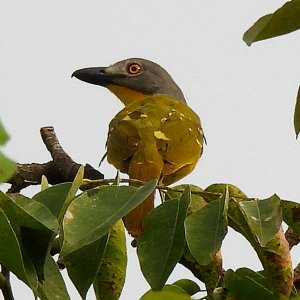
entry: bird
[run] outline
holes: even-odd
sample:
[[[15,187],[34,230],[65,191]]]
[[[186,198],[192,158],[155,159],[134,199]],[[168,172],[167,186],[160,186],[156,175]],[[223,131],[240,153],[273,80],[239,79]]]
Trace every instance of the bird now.
[[[158,64],[149,60],[141,58],[129,58],[115,63],[107,67],[90,67],[77,70],[71,76],[88,83],[105,87],[115,95],[126,106],[110,121],[106,146],[107,161],[122,173],[128,174],[130,179],[135,179],[145,182],[155,179],[161,184],[166,186],[174,183],[192,172],[201,156],[203,151],[203,143],[205,139],[199,116],[188,106],[182,91],[165,69]],[[136,239],[144,229],[143,223],[145,218],[154,208],[154,193],[153,193],[123,218],[125,226],[130,235]]]

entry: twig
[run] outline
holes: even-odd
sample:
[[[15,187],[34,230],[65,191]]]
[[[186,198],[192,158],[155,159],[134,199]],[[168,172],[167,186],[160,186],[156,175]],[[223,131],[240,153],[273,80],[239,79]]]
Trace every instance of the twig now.
[[[50,255],[53,256],[60,253],[61,247],[60,248],[59,238],[57,238],[53,240],[52,246],[50,251]]]
[[[5,300],[14,300],[14,298],[11,287],[10,280],[10,273],[8,269],[7,269],[3,266],[1,266],[1,289],[4,299]]]

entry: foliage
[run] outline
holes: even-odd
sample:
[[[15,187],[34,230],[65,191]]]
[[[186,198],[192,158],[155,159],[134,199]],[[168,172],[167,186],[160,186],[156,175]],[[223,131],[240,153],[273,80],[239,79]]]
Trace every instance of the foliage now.
[[[59,265],[66,267],[70,277],[83,299],[85,298],[87,291],[93,283],[97,295],[106,288],[107,299],[117,299],[122,289],[125,276],[126,260],[124,230],[123,225],[120,219],[141,202],[152,192],[156,185],[154,180],[139,188],[128,186],[102,186],[77,194],[75,189],[80,181],[77,177],[73,183],[63,183],[45,189],[30,199],[20,195],[0,193],[0,233],[2,244],[0,251],[0,263],[11,271],[21,280],[29,286],[35,294],[42,299],[69,299],[58,265],[53,261],[50,252],[54,240],[58,235],[61,248],[60,255],[58,259]],[[111,289],[111,280],[114,280],[115,289]],[[110,271],[113,278],[108,280],[107,275]],[[66,208],[65,203],[70,203]],[[102,273],[104,268],[107,273]],[[114,264],[118,264],[115,270]],[[117,277],[116,272],[120,273]]]
[[[21,195],[0,194],[0,234],[4,242],[0,252],[0,263],[10,270],[31,288],[36,295],[42,299],[69,299],[67,291],[58,266],[64,266],[83,300],[89,288],[93,284],[97,299],[119,299],[126,275],[126,249],[123,223],[120,219],[147,197],[156,186],[155,180],[138,188],[130,186],[101,186],[79,193],[75,193],[82,181],[78,175],[73,183],[66,183],[50,186],[29,199]],[[200,290],[197,283],[186,279],[179,280],[171,285],[165,285],[176,264],[180,261],[182,256],[192,255],[196,265],[192,269],[198,267],[204,276],[201,280],[207,285],[205,268],[217,263],[215,258],[220,249],[229,225],[245,236],[258,253],[264,267],[263,274],[244,269],[235,272],[228,270],[225,275],[222,295],[232,299],[239,299],[245,292],[245,286],[251,287],[247,295],[252,295],[259,291],[267,300],[282,296],[282,290],[287,288],[291,271],[290,261],[282,251],[277,235],[280,230],[281,215],[288,216],[292,214],[291,209],[298,204],[281,201],[276,195],[265,200],[249,199],[235,186],[223,184],[214,184],[204,190],[195,187],[181,186],[169,189],[165,202],[153,210],[145,220],[145,229],[137,242],[138,254],[142,271],[152,290],[146,293],[141,299],[168,299],[172,294],[173,299],[188,299]],[[50,255],[51,246],[58,235],[61,249],[57,265]],[[273,262],[268,251],[281,255],[281,265],[272,268]],[[215,287],[223,285],[215,279]],[[208,285],[207,290],[213,292]]]

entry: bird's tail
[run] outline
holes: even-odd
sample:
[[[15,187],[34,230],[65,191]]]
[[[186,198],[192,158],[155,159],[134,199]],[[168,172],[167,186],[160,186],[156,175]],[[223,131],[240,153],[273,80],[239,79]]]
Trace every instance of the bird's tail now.
[[[158,180],[161,174],[163,163],[162,159],[158,152],[156,146],[151,148],[151,145],[146,145],[148,146],[141,151],[138,151],[130,163],[129,171],[129,175],[130,179],[136,179],[147,182],[154,179]],[[154,193],[151,193],[145,200],[134,209],[130,212],[124,217],[124,224],[128,231],[134,238],[138,237],[143,229],[143,222],[147,214],[153,210],[154,206]]]

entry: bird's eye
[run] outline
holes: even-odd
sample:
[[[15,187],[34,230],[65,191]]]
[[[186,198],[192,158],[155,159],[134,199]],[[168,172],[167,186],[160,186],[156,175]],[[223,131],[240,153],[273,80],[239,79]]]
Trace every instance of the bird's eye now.
[[[130,64],[127,68],[128,73],[132,75],[134,75],[138,74],[141,70],[141,69],[140,65],[136,63],[131,63],[133,64]]]

